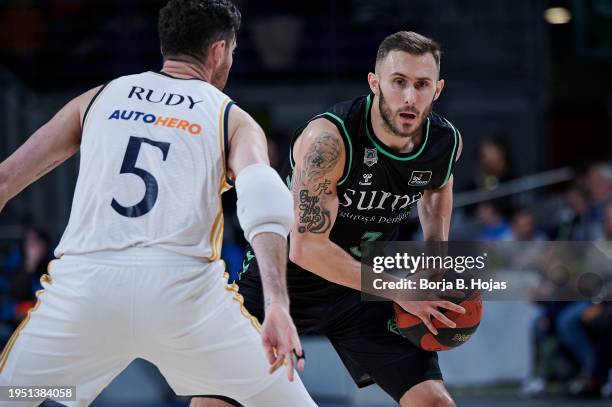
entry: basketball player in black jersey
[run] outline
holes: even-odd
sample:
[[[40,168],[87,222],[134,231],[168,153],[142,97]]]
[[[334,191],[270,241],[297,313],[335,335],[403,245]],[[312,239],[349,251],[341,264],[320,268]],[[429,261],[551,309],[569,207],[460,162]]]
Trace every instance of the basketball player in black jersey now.
[[[455,406],[454,402],[443,384],[436,353],[421,350],[395,333],[389,323],[392,312],[391,302],[362,302],[360,295],[360,242],[365,241],[388,241],[396,239],[399,226],[407,217],[412,207],[416,204],[425,240],[444,241],[448,239],[452,206],[453,167],[460,154],[462,144],[459,132],[448,120],[431,110],[442,91],[445,82],[440,78],[440,48],[436,42],[413,32],[399,32],[386,38],[379,47],[375,72],[367,75],[371,94],[338,104],[312,119],[297,133],[291,148],[291,169],[285,176],[291,187],[295,203],[295,222],[290,238],[290,259],[288,267],[288,282],[292,316],[300,333],[318,332],[327,336],[360,388],[375,382],[403,406]],[[248,310],[262,321],[265,311],[260,278],[252,251],[247,251],[244,270],[238,283]],[[432,317],[451,327],[455,325],[439,311],[444,308],[464,313],[463,308],[447,301],[397,302],[407,311],[419,317],[435,335]],[[228,405],[218,399],[201,399],[192,400],[192,406],[215,406]]]

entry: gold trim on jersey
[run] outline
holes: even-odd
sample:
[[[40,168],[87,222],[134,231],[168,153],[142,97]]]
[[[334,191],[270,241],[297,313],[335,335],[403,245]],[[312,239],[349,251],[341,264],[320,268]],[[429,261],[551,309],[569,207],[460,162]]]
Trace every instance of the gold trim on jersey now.
[[[26,317],[23,320],[18,326],[15,331],[11,336],[2,352],[0,356],[0,373],[2,372],[5,365],[7,361],[11,351],[19,335],[25,328],[31,317],[31,314],[37,310],[40,305],[40,296],[46,291],[42,289],[35,292],[36,300],[35,306],[28,310]],[[50,268],[52,261],[47,265],[47,274],[44,274],[40,279],[41,284],[45,283],[52,284],[52,279],[49,274]]]
[[[83,120],[81,132],[82,136],[85,132],[86,126],[88,122],[87,120],[91,115],[93,113],[93,109],[96,104],[100,101],[101,97],[106,90],[110,87],[112,81],[104,85],[102,85],[102,87],[96,94],[90,103],[84,115]]]
[[[221,217],[221,222],[218,231],[217,236],[215,241],[217,256],[217,260],[220,258],[222,250],[222,246],[224,230],[224,216]]]
[[[243,316],[248,319],[256,330],[261,334],[262,327],[260,323],[256,317],[250,314],[244,305],[244,298],[239,292],[239,286],[235,282],[229,285],[229,273],[224,271],[224,278],[226,281],[225,288],[226,290],[234,293],[233,298],[235,301],[239,302],[240,306],[240,311]]]
[[[219,208],[215,218],[209,239],[211,251],[211,255],[208,260],[215,261],[220,258],[222,249],[222,241],[224,226],[223,209],[220,195],[232,187],[227,182],[227,172],[225,156],[224,131],[224,118],[227,106],[232,101],[228,98],[222,102],[219,114],[219,142],[222,165],[221,176],[219,182],[218,200]]]
[[[224,176],[222,184],[226,184],[225,180],[227,173],[227,166],[225,154],[225,146],[224,139],[225,141],[224,126],[224,118],[226,111],[227,105],[232,101],[228,98],[222,103],[220,111],[219,120],[219,136],[220,148],[223,166],[223,170]],[[228,141],[229,143],[229,136]]]
[[[208,259],[212,261],[218,260],[217,255],[221,252],[217,253],[216,246],[217,239],[216,232],[220,229],[220,225],[223,221],[223,213],[221,201],[219,195],[218,199],[219,205],[219,209],[214,222],[209,239],[209,242],[211,250],[211,255]]]

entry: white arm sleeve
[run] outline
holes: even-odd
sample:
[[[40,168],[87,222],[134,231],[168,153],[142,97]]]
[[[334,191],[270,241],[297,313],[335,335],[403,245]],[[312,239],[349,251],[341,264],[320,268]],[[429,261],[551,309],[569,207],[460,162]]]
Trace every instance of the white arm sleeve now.
[[[245,168],[238,174],[235,184],[237,195],[237,213],[240,224],[244,232],[246,240],[250,243],[257,234],[265,232],[276,233],[286,238],[289,233],[293,223],[293,200],[290,192],[276,171],[267,165],[261,164],[254,164]]]

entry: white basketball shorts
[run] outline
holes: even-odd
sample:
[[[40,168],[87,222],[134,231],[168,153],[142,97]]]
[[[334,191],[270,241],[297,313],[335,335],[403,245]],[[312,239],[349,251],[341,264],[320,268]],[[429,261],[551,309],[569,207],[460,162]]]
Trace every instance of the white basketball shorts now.
[[[270,376],[267,360],[256,324],[242,306],[239,294],[227,284],[223,262],[203,263],[195,259],[155,248],[135,248],[119,252],[101,252],[77,256],[65,256],[50,263],[49,275],[42,278],[44,289],[38,293],[38,302],[7,344],[0,359],[0,386],[76,386],[76,401],[61,402],[69,406],[87,406],[134,358],[142,358],[157,366],[177,395],[222,395],[230,397],[248,407],[301,406],[315,406],[298,376],[293,383],[288,381],[285,366]],[[39,402],[0,402],[0,406],[16,405],[35,406]]]

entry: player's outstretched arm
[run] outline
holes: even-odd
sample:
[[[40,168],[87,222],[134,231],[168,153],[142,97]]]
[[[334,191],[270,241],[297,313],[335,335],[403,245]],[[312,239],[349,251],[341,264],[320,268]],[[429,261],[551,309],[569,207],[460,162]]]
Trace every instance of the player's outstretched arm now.
[[[229,114],[229,154],[228,163],[230,175],[234,178],[238,197],[237,203],[239,220],[247,239],[254,249],[260,270],[265,302],[265,317],[262,329],[262,341],[269,360],[271,373],[287,362],[289,380],[293,380],[294,375],[292,354],[295,349],[296,355],[302,355],[301,344],[295,327],[289,313],[289,303],[286,282],[287,244],[286,239],[293,220],[291,195],[277,173],[269,165],[266,140],[263,130],[245,111],[233,105]],[[301,371],[304,366],[304,359],[299,359],[297,367]]]
[[[28,186],[55,168],[78,151],[81,137],[81,122],[85,110],[100,88],[95,88],[79,96],[68,103],[47,123],[39,129],[18,149],[0,165],[0,210],[11,199]]]
[[[291,187],[294,200],[294,210],[295,218],[291,233],[290,259],[303,268],[337,284],[360,290],[361,286],[361,264],[348,253],[328,238],[337,216],[339,203],[337,192],[337,184],[342,175],[345,159],[345,151],[342,139],[336,127],[326,119],[318,119],[311,122],[304,130],[294,145],[293,154],[295,164]]]

